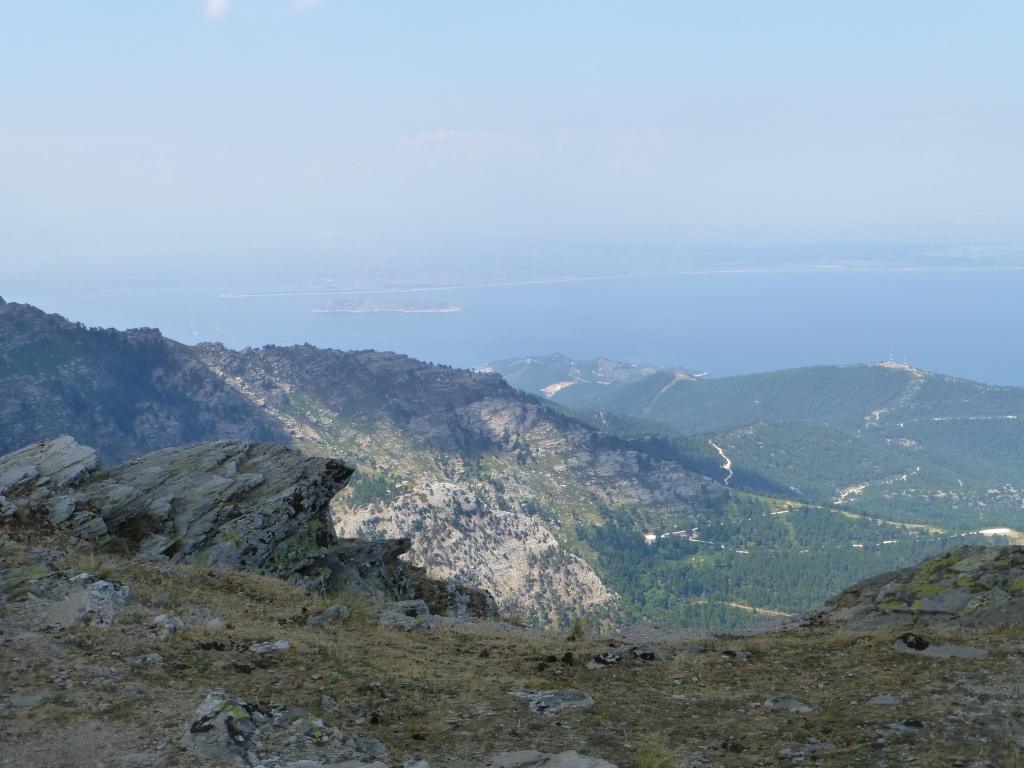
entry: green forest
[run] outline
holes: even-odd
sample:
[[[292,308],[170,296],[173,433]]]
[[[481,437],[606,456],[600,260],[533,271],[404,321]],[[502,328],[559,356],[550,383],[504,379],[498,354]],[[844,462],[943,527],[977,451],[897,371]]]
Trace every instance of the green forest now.
[[[616,522],[587,528],[583,539],[597,554],[597,569],[610,587],[622,595],[633,618],[643,617],[664,625],[701,627],[718,632],[733,630],[773,617],[776,612],[790,614],[813,609],[851,584],[883,571],[909,566],[961,543],[994,543],[993,539],[980,536],[945,536],[847,515],[826,508],[797,505],[780,508],[770,500],[733,492],[719,501],[713,518],[698,528],[693,538],[656,532],[657,539],[650,543],[625,515]]]

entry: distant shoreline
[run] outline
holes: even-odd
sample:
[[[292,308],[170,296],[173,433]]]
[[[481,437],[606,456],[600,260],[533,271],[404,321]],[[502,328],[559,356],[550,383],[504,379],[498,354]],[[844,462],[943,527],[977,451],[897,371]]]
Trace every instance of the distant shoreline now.
[[[346,301],[327,301],[309,309],[308,312],[321,313],[448,313],[460,311],[460,307],[454,304],[428,301],[390,302],[366,299],[361,301],[350,300]]]
[[[866,265],[821,264],[813,266],[763,268],[751,267],[740,267],[720,269],[697,269],[618,275],[604,275],[552,278],[524,281],[458,284],[414,287],[339,288],[311,290],[278,291],[218,294],[218,298],[262,298],[300,296],[320,296],[362,294],[388,294],[513,287],[556,284],[696,275],[747,274],[781,274],[855,272],[942,272],[1017,271],[1024,270],[1024,266],[1001,265],[975,266],[960,265],[956,266]],[[453,310],[430,310],[435,311],[458,311],[458,307]],[[329,311],[313,309],[309,311]]]
[[[325,309],[311,308],[307,311],[315,313],[384,313],[388,312],[397,313],[445,313],[462,311],[460,307],[450,307],[452,308],[430,309],[411,309],[395,308],[373,309]]]

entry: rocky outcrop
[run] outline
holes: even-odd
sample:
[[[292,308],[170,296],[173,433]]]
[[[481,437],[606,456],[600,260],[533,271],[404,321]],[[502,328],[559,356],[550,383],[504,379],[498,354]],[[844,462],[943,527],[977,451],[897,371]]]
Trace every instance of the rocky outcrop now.
[[[137,560],[196,563],[218,568],[249,571],[284,578],[306,587],[323,588],[347,586],[393,599],[414,596],[414,580],[423,581],[421,574],[398,559],[410,548],[409,539],[378,540],[337,539],[328,509],[332,498],[346,484],[354,469],[337,459],[310,456],[278,444],[258,444],[229,440],[158,451],[105,471],[92,450],[65,436],[51,441],[41,441],[0,459],[0,510],[7,516],[46,518],[52,524],[72,528],[80,538],[106,544],[114,537],[133,551]],[[458,588],[431,584],[430,594],[435,611],[489,616],[497,612],[489,596],[465,594]]]
[[[1024,622],[1024,546],[961,546],[904,570],[887,573],[861,581],[827,602],[823,609],[808,615],[806,622],[813,624],[841,624],[850,631],[867,631],[886,627],[925,626],[947,630],[1018,625]]]
[[[384,628],[408,632],[419,629],[434,629],[440,624],[437,616],[432,616],[428,606],[422,599],[395,602],[385,605],[378,615],[378,624]]]
[[[212,764],[246,766],[262,764],[269,751],[273,751],[276,764],[283,763],[321,766],[323,761],[333,764],[351,760],[361,764],[389,756],[388,750],[376,739],[345,734],[306,712],[266,702],[252,702],[217,691],[210,691],[194,715],[187,732],[179,741],[182,749]]]

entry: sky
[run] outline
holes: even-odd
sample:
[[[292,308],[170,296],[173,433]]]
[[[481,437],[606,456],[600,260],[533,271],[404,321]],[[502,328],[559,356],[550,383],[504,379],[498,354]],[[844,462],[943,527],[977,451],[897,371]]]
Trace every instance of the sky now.
[[[414,2],[321,0],[62,0],[4,3],[0,24],[0,267],[31,258],[54,264],[128,256],[142,260],[263,250],[328,250],[390,241],[441,244],[459,239],[589,242],[790,242],[818,240],[1024,242],[1024,2],[739,2]]]

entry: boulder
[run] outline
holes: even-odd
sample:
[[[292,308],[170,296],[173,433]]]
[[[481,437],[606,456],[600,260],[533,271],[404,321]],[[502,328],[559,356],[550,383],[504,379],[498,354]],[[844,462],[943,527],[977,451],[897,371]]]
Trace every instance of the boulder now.
[[[344,605],[340,605],[336,604],[331,606],[322,612],[311,616],[306,620],[305,625],[311,627],[318,627],[346,620],[350,614],[349,608]]]
[[[437,617],[432,616],[426,603],[421,599],[394,602],[383,606],[378,615],[378,624],[385,628],[403,631],[409,631],[436,628],[440,623]]]
[[[893,647],[897,650],[913,654],[919,654],[944,658],[963,658],[976,659],[985,658],[987,654],[986,650],[950,644],[938,644],[930,642],[923,637],[913,633],[906,633],[895,642]]]
[[[801,713],[808,713],[813,711],[820,706],[818,702],[814,702],[806,703],[791,696],[784,694],[768,698],[763,705],[772,710],[786,710]]]
[[[45,616],[44,623],[49,626],[59,627],[65,629],[80,621],[95,627],[103,629],[108,627],[122,610],[129,595],[129,589],[126,585],[97,578],[87,573],[83,573],[66,581],[60,582],[50,588],[50,596],[53,600]]]
[[[491,618],[499,615],[498,607],[490,591],[458,583],[425,577],[425,569],[417,568],[413,573],[412,592],[426,603],[433,614],[459,618],[469,617],[478,618]]]

